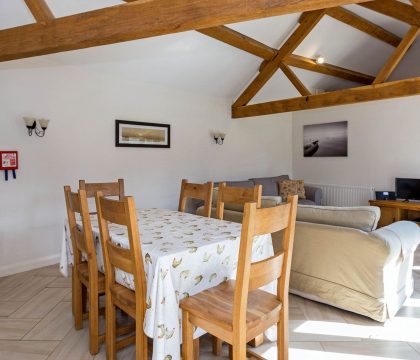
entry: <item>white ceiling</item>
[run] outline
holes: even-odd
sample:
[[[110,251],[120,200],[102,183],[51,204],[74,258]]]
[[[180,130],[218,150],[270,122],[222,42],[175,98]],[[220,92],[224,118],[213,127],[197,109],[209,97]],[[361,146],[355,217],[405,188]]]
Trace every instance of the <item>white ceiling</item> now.
[[[117,72],[145,82],[151,82],[188,91],[234,99],[257,72],[261,59],[196,32],[176,34],[50,55],[8,62],[0,63],[0,69],[29,68],[51,66],[90,66]],[[312,57],[322,54],[329,63],[373,75],[378,72],[394,49],[390,46],[331,18],[326,16],[296,50],[295,54]],[[296,26],[300,14],[288,15],[229,25],[236,30],[277,49]],[[99,8],[121,4],[120,0],[46,0],[56,18]],[[13,27],[35,22],[23,0],[0,0],[0,29]],[[253,103],[297,96],[299,94],[279,70],[253,100]],[[313,91],[317,89],[332,90],[359,85],[347,81],[298,69],[293,69],[306,86]],[[408,25],[356,5],[349,5],[348,9],[401,36],[408,30]],[[420,75],[420,42],[418,39],[392,77],[396,79]]]

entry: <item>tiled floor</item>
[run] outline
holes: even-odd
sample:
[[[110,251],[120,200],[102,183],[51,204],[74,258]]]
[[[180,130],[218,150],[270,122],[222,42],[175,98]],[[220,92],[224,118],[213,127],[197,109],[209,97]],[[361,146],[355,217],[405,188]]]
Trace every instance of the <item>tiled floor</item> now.
[[[382,324],[354,314],[291,295],[290,308],[290,360],[420,360],[420,247],[416,255],[414,272],[416,292],[400,311],[395,319]],[[0,278],[0,360],[40,360],[47,359],[74,360],[105,359],[105,351],[102,345],[100,353],[93,358],[88,351],[88,337],[87,326],[82,330],[75,332],[71,312],[70,280],[62,277],[57,265]],[[267,341],[254,352],[267,359],[276,359],[276,344]],[[200,359],[217,359],[211,355],[209,338],[205,338],[201,341],[200,352]],[[118,359],[134,359],[134,347],[132,346],[118,352]],[[227,349],[224,348],[224,358],[227,359]]]

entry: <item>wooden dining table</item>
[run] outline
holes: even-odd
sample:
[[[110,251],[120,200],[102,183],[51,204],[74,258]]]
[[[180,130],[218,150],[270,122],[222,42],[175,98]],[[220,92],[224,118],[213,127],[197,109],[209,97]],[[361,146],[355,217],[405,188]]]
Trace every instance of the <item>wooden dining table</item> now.
[[[144,325],[145,334],[153,340],[153,360],[176,360],[181,358],[180,345],[182,337],[181,316],[179,309],[179,301],[186,297],[191,296],[236,276],[241,229],[241,224],[164,209],[143,209],[137,211],[141,243],[147,282],[147,307]],[[260,261],[273,255],[271,234],[255,237],[253,245],[252,261]],[[70,235],[66,224],[63,238],[60,268],[63,274],[68,277],[68,267],[73,261]],[[130,247],[126,228],[113,224],[110,227],[110,235],[113,242],[124,248]],[[92,229],[94,236],[97,253],[99,271],[104,272],[104,266],[99,237],[99,229],[96,215],[91,215]],[[134,283],[132,275],[116,269],[116,281],[134,291]],[[196,338],[204,334],[203,330],[197,328],[193,336]]]

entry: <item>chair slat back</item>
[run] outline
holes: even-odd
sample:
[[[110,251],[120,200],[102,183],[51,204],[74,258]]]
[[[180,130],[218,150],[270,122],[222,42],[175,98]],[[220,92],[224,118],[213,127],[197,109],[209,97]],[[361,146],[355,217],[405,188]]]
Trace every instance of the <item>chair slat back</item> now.
[[[125,206],[126,206],[124,201],[104,199],[108,201],[104,201],[103,202],[101,198],[101,205],[102,217],[107,221],[111,223],[126,226],[128,226],[128,218],[126,212]]]
[[[206,217],[211,217],[211,207],[213,187],[213,182],[208,182],[204,184],[189,183],[187,179],[183,179],[181,185],[181,189],[179,203],[178,211],[185,212],[187,198],[201,200],[205,201],[204,202],[204,212]]]
[[[234,327],[245,327],[248,292],[256,289],[277,280],[277,297],[287,309],[288,303],[288,295],[291,261],[293,247],[297,205],[297,196],[288,196],[287,204],[283,204],[270,208],[258,209],[256,203],[246,203],[244,207],[244,215],[242,225],[241,242],[240,246],[234,302]],[[252,264],[251,261],[253,240],[255,236],[265,234],[270,234],[280,230],[284,230],[283,235],[283,251],[278,253],[271,257],[262,261]]]
[[[114,200],[105,198],[101,192],[97,192],[96,197],[96,202],[101,238],[101,243],[104,257],[106,280],[106,288],[108,289],[115,284],[115,269],[120,269],[126,272],[134,275],[134,279],[136,302],[141,308],[141,312],[146,310],[146,280],[142,252],[134,199],[131,197],[126,197],[122,200]],[[129,249],[125,249],[118,246],[113,243],[110,237],[109,226],[110,223],[122,225],[126,227],[129,241]]]
[[[112,243],[108,242],[107,245],[108,254],[110,262],[113,266],[122,270],[128,273],[133,274],[135,270],[133,269],[130,250],[119,247]]]
[[[226,186],[226,183],[219,183],[218,194],[216,212],[216,218],[223,219],[224,209],[225,203],[232,204],[236,204],[243,205],[248,202],[256,202],[257,208],[261,208],[261,201],[262,187],[261,185],[257,185],[252,188],[230,187]]]
[[[291,203],[286,203],[275,207],[259,209],[256,215],[255,228],[255,236],[274,233],[283,230],[288,226],[289,222]]]
[[[256,263],[251,264],[251,268],[249,284],[249,291],[252,291],[268,284],[279,278],[281,274],[284,258],[284,254],[283,252],[274,256]]]
[[[81,252],[86,254],[89,261],[93,262],[94,267],[96,267],[96,252],[92,232],[92,228],[90,218],[86,193],[84,190],[79,190],[78,193],[71,192],[70,186],[65,186],[64,189],[71,238],[75,265],[82,263],[82,256]],[[80,228],[77,224],[77,214],[80,216],[82,224]]]
[[[86,181],[82,179],[83,180],[79,180],[79,189],[85,190],[88,198],[95,197],[96,192],[101,191],[104,196],[118,196],[119,200],[123,200],[124,196],[124,179],[120,179],[116,182],[96,183],[86,183]]]

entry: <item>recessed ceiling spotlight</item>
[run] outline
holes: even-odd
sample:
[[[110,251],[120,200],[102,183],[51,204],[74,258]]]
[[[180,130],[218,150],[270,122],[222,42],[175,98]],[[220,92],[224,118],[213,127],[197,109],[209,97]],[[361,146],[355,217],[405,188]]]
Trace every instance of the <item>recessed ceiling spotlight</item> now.
[[[325,58],[321,56],[317,56],[316,59],[316,63],[319,64],[324,64],[325,60]]]

